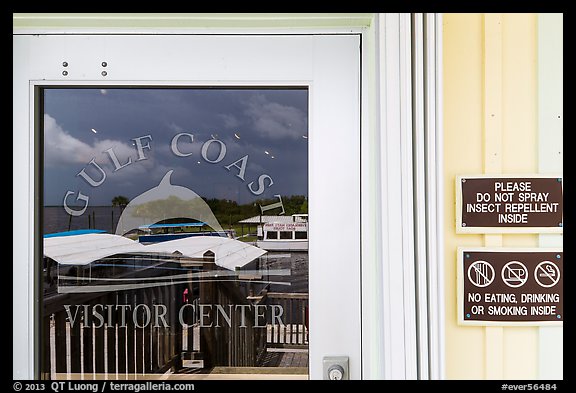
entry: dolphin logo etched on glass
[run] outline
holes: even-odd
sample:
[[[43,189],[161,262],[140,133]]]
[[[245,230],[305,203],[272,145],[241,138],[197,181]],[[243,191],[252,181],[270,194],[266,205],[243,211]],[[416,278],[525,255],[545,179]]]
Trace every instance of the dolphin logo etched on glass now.
[[[116,227],[116,235],[123,235],[143,225],[154,224],[168,219],[185,218],[197,220],[206,224],[215,231],[221,232],[224,231],[208,205],[200,196],[193,191],[185,187],[171,184],[171,176],[174,170],[169,170],[160,181],[159,185],[139,195],[130,202],[123,211]]]

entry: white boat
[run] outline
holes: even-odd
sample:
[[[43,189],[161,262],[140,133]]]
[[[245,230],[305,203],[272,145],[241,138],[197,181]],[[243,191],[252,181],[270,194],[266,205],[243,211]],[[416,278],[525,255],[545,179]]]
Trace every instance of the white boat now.
[[[284,220],[272,221],[267,222],[258,228],[258,240],[256,245],[260,248],[269,251],[308,251],[308,214],[296,214],[291,216],[293,218],[289,223]]]

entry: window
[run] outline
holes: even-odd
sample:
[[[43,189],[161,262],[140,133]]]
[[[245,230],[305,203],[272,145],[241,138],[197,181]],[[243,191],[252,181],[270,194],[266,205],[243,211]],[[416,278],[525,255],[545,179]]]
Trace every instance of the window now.
[[[273,240],[278,239],[278,232],[276,231],[270,231],[266,232],[266,239],[269,239]]]
[[[305,231],[296,231],[295,234],[295,239],[302,240],[307,239],[307,232]]]
[[[241,231],[239,221],[254,219],[263,208],[276,215],[287,206],[292,214],[307,214],[308,172],[308,90],[304,88],[249,88],[147,87],[89,86],[83,87],[47,87],[39,90],[43,112],[40,122],[43,133],[43,218],[44,252],[47,261],[43,279],[47,287],[43,297],[46,310],[43,336],[46,350],[55,361],[45,373],[53,379],[64,373],[159,373],[171,366],[179,373],[195,372],[206,373],[216,367],[279,367],[282,356],[268,348],[283,347],[286,339],[302,351],[288,352],[295,361],[287,365],[306,375],[308,337],[303,316],[307,307],[307,263],[296,269],[275,269],[278,264],[293,263],[297,256],[284,256],[247,237],[233,236]],[[281,285],[275,297],[266,298],[257,312],[247,300],[241,319],[231,304],[264,292],[279,274],[285,284],[298,281],[300,286]],[[250,270],[249,266],[260,268],[262,277],[249,283],[242,279],[242,269]],[[291,325],[295,328],[278,337],[262,333],[281,326]],[[296,287],[300,291],[288,310],[281,299],[291,296]],[[229,340],[237,336],[239,349],[229,347]],[[280,232],[280,239],[292,239],[292,232]],[[271,231],[266,238],[278,239],[278,231]],[[67,294],[66,300],[60,300],[59,294]],[[91,349],[97,361],[91,362]],[[130,304],[130,311],[119,305]]]

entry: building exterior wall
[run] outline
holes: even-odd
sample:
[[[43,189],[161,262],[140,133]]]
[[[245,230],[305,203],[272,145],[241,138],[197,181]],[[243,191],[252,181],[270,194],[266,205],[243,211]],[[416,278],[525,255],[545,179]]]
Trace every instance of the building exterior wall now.
[[[511,14],[445,14],[443,19],[444,131],[445,243],[445,310],[446,378],[451,379],[516,379],[561,378],[561,344],[562,328],[516,327],[481,327],[457,326],[456,252],[457,246],[522,247],[542,246],[542,238],[552,238],[547,245],[562,246],[562,235],[512,234],[491,234],[483,235],[455,234],[455,176],[463,174],[499,174],[562,173],[561,155],[562,151],[561,133],[563,128],[557,124],[562,111],[561,15]],[[543,93],[553,97],[556,105],[546,109],[547,101],[542,99]],[[552,114],[546,113],[550,120],[541,119],[543,109],[558,114],[555,120]],[[554,147],[542,147],[545,140],[553,140]],[[549,339],[556,343],[544,346],[540,341]],[[547,125],[551,120],[555,123],[553,129]],[[551,362],[560,367],[544,366]],[[549,58],[560,59],[559,64]]]

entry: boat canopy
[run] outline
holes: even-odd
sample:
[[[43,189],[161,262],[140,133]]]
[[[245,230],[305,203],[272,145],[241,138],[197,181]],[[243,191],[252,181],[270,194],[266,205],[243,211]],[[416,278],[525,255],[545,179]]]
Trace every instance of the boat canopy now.
[[[215,255],[215,261],[216,265],[229,270],[240,268],[262,255],[266,253],[266,251],[243,242],[225,237],[203,236],[190,237],[146,245],[119,235],[104,233],[91,233],[85,234],[44,238],[44,255],[63,265],[86,265],[103,258],[121,254],[148,255],[161,255],[172,256],[176,253],[189,258],[202,258],[207,251],[212,251]]]
[[[268,215],[256,216],[252,217],[242,220],[238,221],[239,224],[258,224],[263,223],[261,224],[272,223],[286,223],[303,222],[307,222],[307,214],[296,214],[291,216],[274,216]]]
[[[195,257],[200,258],[208,251],[214,252],[216,265],[231,270],[242,267],[257,258],[265,254],[267,252],[259,248],[243,242],[225,237],[211,236],[195,236],[150,244],[144,247],[154,252],[171,253],[178,251],[187,257]]]
[[[149,229],[170,228],[174,228],[195,227],[202,227],[207,226],[207,224],[203,222],[190,222],[186,223],[182,223],[154,224],[149,224],[140,226],[139,229]]]

